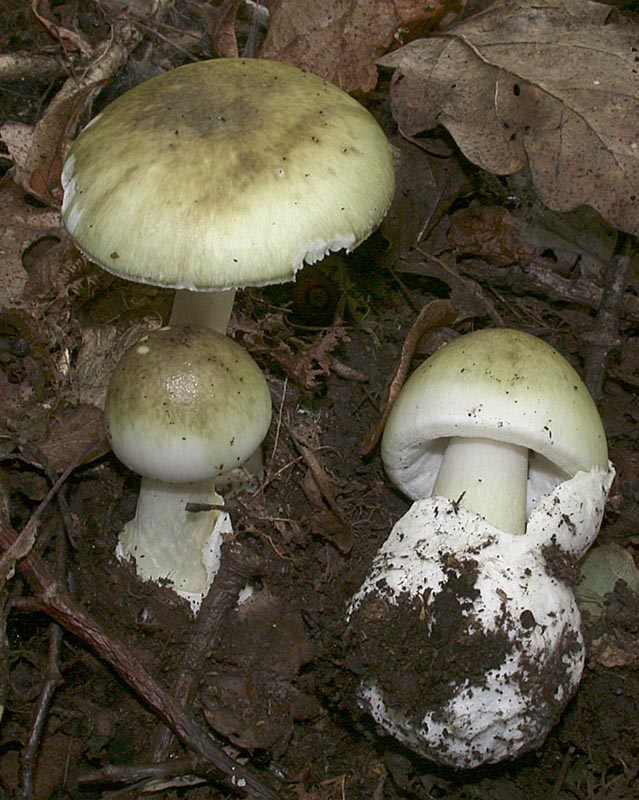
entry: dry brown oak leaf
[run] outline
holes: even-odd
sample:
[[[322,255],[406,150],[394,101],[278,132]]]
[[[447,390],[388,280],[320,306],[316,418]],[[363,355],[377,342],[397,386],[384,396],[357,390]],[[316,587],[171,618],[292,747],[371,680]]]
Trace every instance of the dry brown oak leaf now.
[[[395,68],[391,89],[392,111],[403,134],[409,137],[439,125],[445,126],[468,158],[483,169],[501,175],[516,173],[528,167],[539,198],[555,211],[566,211],[583,204],[590,205],[615,227],[635,235],[639,233],[639,43],[636,27],[615,17],[611,7],[585,0],[510,0],[498,4],[436,37],[415,41],[377,61],[380,65]]]
[[[275,0],[269,4],[271,14],[268,32],[260,53],[261,57],[283,61],[313,72],[334,83],[344,90],[366,92],[374,88],[377,81],[375,59],[387,51],[394,41],[399,40],[405,29],[418,25],[434,25],[447,14],[449,6],[458,6],[449,0],[335,0]]]

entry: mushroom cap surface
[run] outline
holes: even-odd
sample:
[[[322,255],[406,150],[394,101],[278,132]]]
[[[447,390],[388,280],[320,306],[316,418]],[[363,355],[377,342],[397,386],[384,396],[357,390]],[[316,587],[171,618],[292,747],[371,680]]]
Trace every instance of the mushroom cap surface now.
[[[561,480],[596,466],[607,470],[608,454],[605,433],[601,419],[593,400],[578,374],[559,352],[539,338],[520,331],[508,329],[484,329],[461,337],[442,347],[415,370],[402,389],[388,417],[382,441],[382,458],[389,478],[412,499],[430,497],[449,437],[481,437],[529,448],[534,454],[530,461],[529,480],[535,495],[541,494]],[[543,488],[536,492],[537,483]]]
[[[380,223],[392,199],[394,184],[392,155],[384,133],[372,115],[348,94],[317,76],[285,64],[259,59],[227,58],[185,65],[142,83],[115,100],[86,127],[71,146],[63,170],[63,222],[80,250],[103,268],[126,279],[169,287],[205,290],[236,288],[291,280],[304,261],[312,263],[332,251],[355,248]]]
[[[271,418],[271,401],[269,389],[262,372],[248,353],[234,341],[208,328],[192,326],[177,326],[157,330],[144,337],[124,354],[116,366],[109,385],[105,406],[105,420],[109,441],[116,456],[127,466],[142,476],[170,483],[184,483],[208,480],[239,466],[257,449],[267,432]]]

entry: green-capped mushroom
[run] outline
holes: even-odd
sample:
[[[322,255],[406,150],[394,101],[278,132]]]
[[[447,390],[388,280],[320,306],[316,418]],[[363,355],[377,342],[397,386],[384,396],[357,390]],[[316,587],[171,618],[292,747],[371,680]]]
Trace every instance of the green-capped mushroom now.
[[[523,534],[528,514],[539,498],[564,479],[596,467],[608,470],[608,452],[604,429],[594,401],[576,371],[555,349],[537,337],[511,329],[486,329],[463,336],[441,348],[415,371],[403,388],[389,416],[382,441],[382,457],[389,477],[412,499],[443,495],[478,513],[503,530]]]
[[[142,476],[136,517],[124,527],[117,550],[122,557],[135,559],[138,574],[146,579],[167,581],[175,590],[195,600],[201,598],[214,578],[219,556],[220,536],[211,536],[220,516],[218,510],[188,511],[187,504],[219,506],[223,501],[214,489],[220,476],[243,464],[261,444],[271,421],[271,401],[268,386],[258,366],[244,349],[230,339],[203,326],[177,326],[153,331],[127,351],[116,366],[108,388],[105,410],[107,433],[114,453],[125,465]]]
[[[236,288],[292,280],[304,262],[313,263],[334,250],[353,250],[381,222],[395,190],[391,148],[377,122],[361,104],[327,81],[289,65],[266,60],[228,58],[185,65],[140,84],[114,101],[86,127],[71,146],[63,170],[63,222],[78,247],[91,259],[110,272],[130,280],[191,291],[179,292],[171,323],[202,323],[224,333]]]

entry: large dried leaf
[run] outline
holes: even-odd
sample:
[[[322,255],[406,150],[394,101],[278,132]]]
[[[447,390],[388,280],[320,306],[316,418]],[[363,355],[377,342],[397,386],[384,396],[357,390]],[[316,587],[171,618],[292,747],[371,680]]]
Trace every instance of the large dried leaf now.
[[[61,225],[58,212],[47,209],[42,209],[26,204],[22,195],[15,187],[8,186],[0,190],[0,217],[2,221],[0,228],[0,267],[1,271],[0,288],[0,308],[21,305],[23,291],[28,278],[28,274],[23,264],[22,255],[26,248],[42,237],[57,234]]]
[[[82,72],[67,79],[55,96],[34,128],[26,157],[22,158],[22,164],[16,162],[13,173],[14,181],[27,191],[46,203],[57,205],[61,200],[60,173],[67,144],[77,122],[78,116],[86,100],[109,79],[125,62],[142,36],[137,29],[124,18],[114,20],[108,44],[93,53],[92,62],[85,67]],[[56,26],[56,33],[65,43],[68,30]]]
[[[501,3],[437,37],[416,41],[380,60],[381,65],[395,67],[391,95],[394,114],[404,134],[412,135],[440,124],[447,128],[470,160],[492,173],[512,174],[528,167],[540,199],[555,210],[565,211],[587,203],[618,228],[634,234],[639,232],[639,41],[636,31],[624,22],[607,22],[611,7],[584,0],[521,0]]]
[[[396,190],[393,200],[381,227],[384,236],[388,243],[388,249],[385,255],[387,263],[395,264],[398,258],[408,254],[426,239],[428,233],[462,194],[470,191],[471,185],[460,164],[459,159],[436,156],[424,151],[413,143],[397,136],[390,140],[394,155],[396,180]]]
[[[317,0],[311,4],[306,0],[275,0],[270,5],[271,18],[266,39],[261,50],[261,56],[287,62],[316,73],[339,86],[346,91],[370,91],[377,82],[375,59],[387,51],[393,42],[400,38],[406,28],[417,24],[436,23],[452,8],[460,5],[454,0],[347,0]]]

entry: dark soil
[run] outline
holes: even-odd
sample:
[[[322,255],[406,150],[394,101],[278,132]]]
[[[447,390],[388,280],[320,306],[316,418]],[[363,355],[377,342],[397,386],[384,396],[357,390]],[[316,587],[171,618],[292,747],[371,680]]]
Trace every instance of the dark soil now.
[[[486,798],[611,797],[628,800],[637,796],[639,680],[634,665],[606,668],[591,657],[578,694],[542,748],[514,762],[465,773],[438,769],[380,734],[355,705],[355,678],[344,664],[345,610],[373,555],[408,504],[386,481],[377,454],[365,462],[359,455],[360,442],[379,416],[374,402],[392,369],[410,314],[388,280],[387,305],[374,327],[348,324],[348,339],[337,352],[340,362],[368,376],[367,383],[350,381],[329,372],[314,392],[303,392],[266,357],[262,362],[272,387],[276,419],[265,445],[267,484],[256,495],[242,494],[234,500],[235,544],[251,555],[253,583],[262,589],[256,608],[229,611],[199,677],[196,708],[239,756],[282,781],[282,794],[310,798]],[[141,583],[113,555],[118,528],[134,511],[137,481],[110,456],[77,471],[65,488],[75,525],[75,544],[68,557],[75,595],[101,623],[130,646],[153,675],[171,687],[193,625],[187,606],[167,591]],[[65,638],[61,666],[63,679],[50,714],[37,774],[37,797],[89,797],[129,783],[128,773],[117,769],[148,763],[153,741],[163,727],[113,674],[73,638]],[[47,619],[13,613],[9,620],[11,689],[1,733],[0,779],[7,793],[18,785],[19,751],[28,734],[36,696],[47,669]],[[636,642],[639,620],[638,607],[612,602],[605,619],[586,631],[597,638],[614,634]],[[295,445],[302,440],[311,445],[325,470],[341,512],[340,520],[307,487],[313,480]],[[624,541],[631,535],[620,513],[612,511],[601,537]],[[400,627],[385,632],[384,648],[404,646]],[[179,790],[189,798],[219,796],[210,786]],[[53,509],[43,528],[53,531],[61,524]],[[240,305],[254,313],[253,292]],[[311,342],[315,334],[287,331]],[[414,289],[414,296],[426,302],[430,297]],[[106,780],[108,764],[117,780]]]
[[[514,761],[466,772],[439,768],[383,735],[356,705],[357,677],[347,647],[345,612],[375,553],[409,504],[385,478],[378,451],[363,459],[362,442],[380,417],[382,396],[416,312],[433,298],[452,295],[451,286],[427,273],[397,275],[383,259],[385,241],[376,236],[351,258],[339,261],[340,281],[317,269],[306,270],[298,287],[246,291],[239,297],[231,333],[250,350],[266,374],[273,396],[274,420],[265,443],[265,479],[257,488],[226,497],[236,531],[223,558],[221,574],[231,587],[217,599],[218,622],[194,679],[193,716],[216,733],[216,740],[286,798],[305,800],[518,800],[635,800],[639,795],[639,604],[620,584],[601,620],[585,620],[588,660],[581,687],[542,747]],[[23,798],[24,750],[33,729],[39,694],[47,677],[57,682],[35,768],[34,799],[49,800],[142,797],[154,756],[162,749],[163,723],[93,652],[72,635],[64,634],[58,664],[49,660],[52,623],[19,599],[30,594],[20,575],[9,582],[7,639],[8,697],[0,731],[0,799]],[[107,453],[76,469],[60,492],[68,505],[66,575],[71,593],[112,635],[126,644],[150,673],[172,692],[196,627],[187,605],[166,589],[139,582],[130,566],[119,563],[113,554],[119,529],[134,513],[138,480]],[[621,319],[621,339],[599,404],[618,473],[599,540],[619,542],[637,555],[638,380],[630,381],[622,360],[637,353],[637,322]],[[505,324],[541,335],[583,370],[582,337],[593,325],[595,311],[531,292],[523,296],[474,284],[498,311]],[[203,800],[233,796],[218,776],[185,758],[186,751],[172,743],[152,784],[157,799]],[[3,479],[14,528],[22,529],[48,486],[44,471],[26,460],[18,446],[3,459]],[[105,291],[77,296],[71,301],[69,327],[78,329],[119,306],[122,284],[99,277]],[[42,97],[33,86],[9,87],[2,100],[7,117],[35,123]],[[52,565],[64,523],[59,505],[49,504],[38,527],[38,552]],[[17,15],[1,37],[7,50],[35,47],[42,34],[15,2]],[[127,297],[166,316],[168,297],[138,287],[126,287]],[[454,330],[461,333],[495,323],[478,302],[476,313],[463,315]],[[382,646],[400,652],[410,641],[400,626],[385,629]],[[21,354],[5,347],[2,367],[23,381]],[[238,573],[257,589],[252,601],[237,608]],[[414,365],[453,330],[427,337],[417,350]],[[372,108],[387,120],[385,87]],[[421,677],[405,691],[413,700],[416,686],[432,692]],[[444,641],[434,657],[449,658]],[[326,307],[317,308],[318,284]]]

